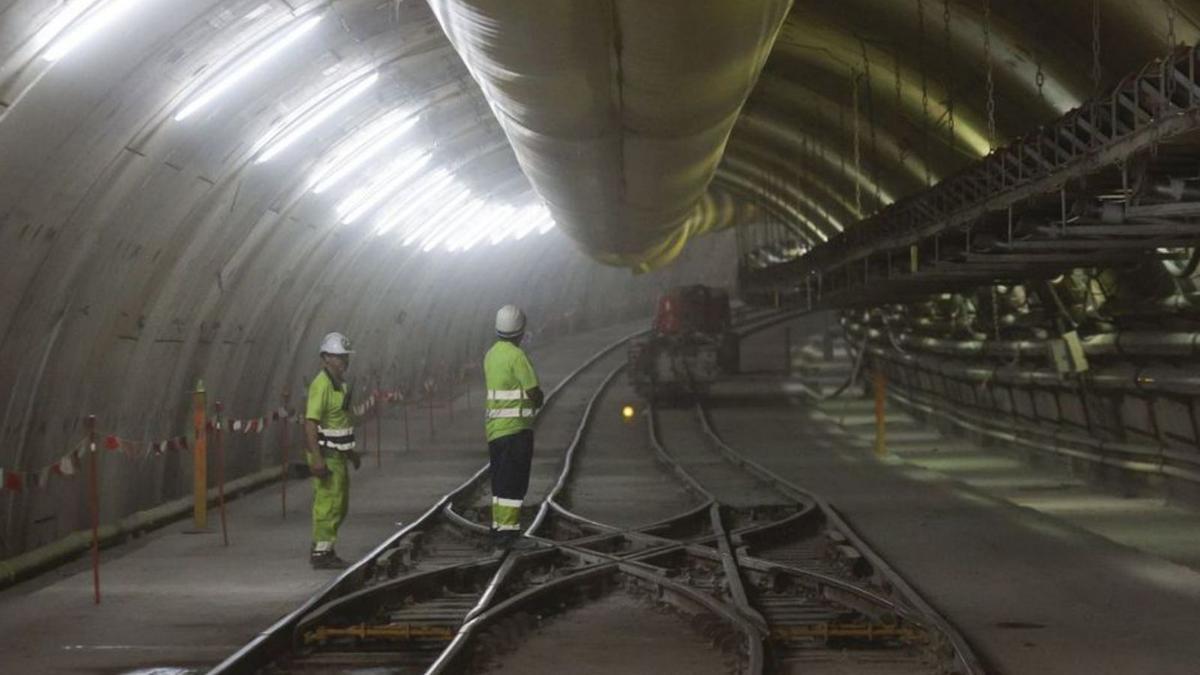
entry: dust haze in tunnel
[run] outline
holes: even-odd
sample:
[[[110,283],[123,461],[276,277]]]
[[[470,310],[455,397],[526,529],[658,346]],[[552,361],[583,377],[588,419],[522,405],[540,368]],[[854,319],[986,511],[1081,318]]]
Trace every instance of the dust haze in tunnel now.
[[[562,235],[543,225],[494,244],[486,237],[468,251],[404,245],[404,228],[382,233],[378,217],[342,223],[336,205],[379,170],[368,166],[328,194],[311,194],[312,173],[338,144],[391,109],[404,109],[417,118],[395,153],[415,146],[429,153],[428,169],[448,172],[459,187],[500,208],[537,204],[488,108],[423,3],[310,3],[295,9],[331,13],[285,53],[183,120],[173,119],[216,65],[251,38],[292,18],[282,2],[189,2],[182,13],[178,4],[143,0],[112,26],[53,63],[40,57],[52,43],[36,39],[61,4],[20,0],[0,5],[0,288],[0,467],[32,472],[56,462],[80,443],[85,415],[98,415],[101,431],[140,443],[180,436],[188,429],[189,392],[199,379],[232,416],[257,416],[278,408],[287,389],[295,406],[316,364],[314,348],[324,332],[341,329],[357,343],[353,371],[360,386],[407,386],[476,361],[490,339],[492,314],[499,305],[516,301],[527,308],[536,339],[648,314],[659,289],[683,281],[733,282],[733,238],[714,237],[669,270],[638,276],[591,261]],[[56,477],[44,488],[2,493],[0,558],[44,543],[87,523],[85,481]],[[190,491],[191,467],[181,452],[154,458],[139,444],[137,457],[102,461],[104,523]],[[366,64],[379,73],[379,83],[269,162],[255,163],[257,142],[320,91]],[[230,438],[228,476],[244,475],[275,462],[273,443]],[[432,196],[420,223],[449,200],[438,195],[400,194],[396,203]],[[737,206],[718,197],[707,208],[733,219]]]
[[[732,239],[697,239],[676,265],[656,276],[636,277],[586,261],[587,255],[614,261],[602,228],[567,229],[583,244],[581,253],[555,231],[449,254],[449,233],[482,208],[536,207],[546,198],[557,215],[588,209],[527,180],[522,146],[498,120],[495,88],[480,89],[428,4],[418,1],[132,0],[126,13],[55,61],[43,58],[76,23],[56,25],[65,7],[103,9],[112,2],[4,0],[0,2],[0,205],[0,466],[27,470],[57,459],[80,434],[80,416],[94,412],[127,438],[148,439],[177,434],[183,424],[184,393],[200,376],[235,415],[265,412],[312,367],[305,346],[330,327],[348,331],[363,349],[355,370],[402,378],[467,357],[485,337],[488,307],[526,295],[533,314],[552,316],[583,306],[593,323],[643,306],[656,287],[683,279],[731,280]],[[1177,41],[1194,42],[1200,0],[1161,2],[887,1],[702,3],[679,0],[650,3],[596,2],[587,7],[613,19],[590,34],[602,54],[618,30],[632,67],[618,70],[641,97],[620,98],[627,113],[640,101],[654,111],[635,123],[664,137],[661,156],[689,167],[672,181],[668,165],[624,155],[623,161],[669,186],[637,197],[675,203],[641,229],[667,237],[670,254],[696,231],[771,221],[803,233],[806,247],[975,160],[989,148],[1052,119],[1090,95],[1094,60],[1106,85],[1167,50],[1169,14]],[[410,191],[389,195],[367,219],[343,224],[336,206],[386,165],[370,163],[329,194],[312,195],[311,176],[345,140],[395,109],[417,119],[390,157],[407,148],[429,155]],[[75,482],[40,491],[4,494],[4,554],[77,526],[84,508]],[[173,454],[158,463],[106,463],[105,484],[139,486],[106,492],[105,519],[178,493],[189,472]],[[379,74],[377,83],[271,160],[259,163],[260,142],[327,87],[361,69]],[[180,111],[296,21],[319,15],[320,24],[186,119],[175,120]],[[558,97],[522,114],[588,112],[592,102],[613,100],[611,63],[569,62],[597,67],[597,80],[578,79],[578,97]],[[549,177],[567,192],[614,168],[583,162]],[[988,139],[985,43],[995,63],[996,139]],[[430,221],[444,230],[436,251],[402,241]],[[568,20],[581,3],[540,0],[546,20]],[[714,57],[736,53],[736,74],[710,83]],[[396,224],[382,216],[417,201],[422,209]],[[501,7],[497,3],[434,0],[436,8]],[[545,34],[522,33],[506,22],[507,38],[535,45]],[[610,125],[564,132],[585,146],[588,129],[618,133]],[[1094,6],[1099,6],[1099,51],[1092,51]],[[644,266],[652,257],[644,250],[621,262]],[[674,159],[670,148],[703,138],[688,152]],[[530,72],[568,76],[534,61]],[[674,23],[677,33],[657,41],[659,27]],[[565,39],[554,44],[576,58]]]

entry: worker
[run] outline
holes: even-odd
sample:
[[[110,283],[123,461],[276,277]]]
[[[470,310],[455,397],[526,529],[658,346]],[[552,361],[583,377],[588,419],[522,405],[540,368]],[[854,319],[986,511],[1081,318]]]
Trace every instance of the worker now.
[[[486,354],[483,365],[486,384],[486,435],[489,449],[492,492],[492,535],[494,547],[499,551],[528,547],[528,541],[521,539],[520,511],[528,487],[534,443],[533,426],[538,411],[544,403],[544,396],[530,360],[520,346],[525,331],[526,319],[524,313],[515,305],[506,305],[497,312],[495,326],[498,339]]]
[[[338,530],[348,511],[350,483],[347,462],[352,463],[357,470],[362,460],[355,450],[354,421],[351,406],[351,390],[344,380],[352,352],[349,340],[339,332],[326,334],[320,345],[321,370],[309,385],[306,411],[305,432],[308,462],[313,476],[312,543],[310,562],[314,569],[343,569],[349,564],[337,556],[334,547]]]

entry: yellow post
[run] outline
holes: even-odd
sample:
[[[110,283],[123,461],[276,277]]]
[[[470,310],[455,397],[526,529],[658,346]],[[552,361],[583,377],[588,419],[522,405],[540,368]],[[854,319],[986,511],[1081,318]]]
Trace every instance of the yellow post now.
[[[198,530],[207,529],[207,495],[206,398],[206,393],[202,380],[198,380],[193,396],[193,403],[195,439],[193,452],[194,460],[194,505],[193,512],[194,528]]]
[[[881,457],[887,455],[886,436],[886,378],[882,368],[877,368],[874,372],[873,382],[875,409],[875,454]]]

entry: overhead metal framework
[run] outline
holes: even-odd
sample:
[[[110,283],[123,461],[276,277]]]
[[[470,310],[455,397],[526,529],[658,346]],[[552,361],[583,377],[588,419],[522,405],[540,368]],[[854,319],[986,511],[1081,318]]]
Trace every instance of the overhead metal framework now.
[[[740,276],[747,290],[803,296],[804,301],[836,306],[877,304],[982,285],[1053,277],[1075,268],[1125,265],[1157,257],[1177,257],[1177,248],[1194,246],[1200,236],[1200,76],[1197,49],[1190,46],[1151,63],[1107,92],[929,189],[898,202],[793,260],[763,266],[744,261]]]

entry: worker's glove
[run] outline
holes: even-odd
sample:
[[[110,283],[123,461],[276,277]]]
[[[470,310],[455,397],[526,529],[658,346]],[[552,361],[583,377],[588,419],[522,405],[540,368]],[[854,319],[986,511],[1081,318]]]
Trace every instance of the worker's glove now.
[[[310,472],[315,477],[322,480],[328,477],[331,473],[328,468],[324,463],[316,465],[310,465]]]
[[[355,451],[351,450],[353,451],[349,451],[349,458],[354,467],[355,471],[361,468],[361,455]]]

